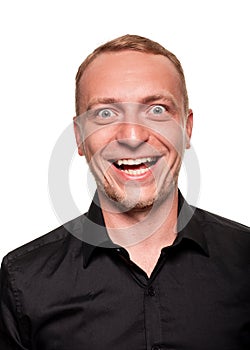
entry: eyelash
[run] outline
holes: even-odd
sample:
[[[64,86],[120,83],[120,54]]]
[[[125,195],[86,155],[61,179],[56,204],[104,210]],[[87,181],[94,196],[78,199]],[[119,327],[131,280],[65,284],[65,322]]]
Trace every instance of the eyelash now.
[[[108,108],[98,108],[100,109],[93,110],[89,110],[89,115],[93,117],[97,117],[101,115],[100,114],[101,112],[107,110],[108,112],[109,110],[111,114],[114,115],[115,113],[112,109]]]
[[[115,113],[111,110],[113,109],[107,108],[101,108],[95,112],[95,113],[96,116],[100,116],[100,112],[101,113],[104,111],[108,111],[112,114],[111,115],[110,117],[112,117]]]
[[[151,105],[150,108],[150,109],[154,109],[153,108],[158,106],[160,107],[163,107],[167,113],[169,110],[169,106],[168,106],[164,104],[153,104],[155,105]]]
[[[109,124],[114,122],[115,118],[116,116],[117,118],[117,113],[111,108],[105,107],[107,108],[103,107],[105,108],[99,108],[95,110],[89,110],[89,112],[88,117],[93,120],[98,124]],[[110,112],[111,115],[110,116],[106,116],[106,119],[105,117],[100,115],[105,110]]]
[[[118,117],[119,119],[120,112],[117,110],[113,110],[112,108],[106,107],[101,107],[103,108],[98,108],[95,110],[89,110],[89,118],[94,118],[98,124],[108,124],[113,123]],[[149,115],[148,116],[147,119],[152,120],[158,121],[162,121],[169,120],[171,117],[171,110],[169,106],[165,104],[158,103],[154,103],[156,104],[149,105],[147,109],[143,112]],[[158,106],[164,109],[161,113],[155,113],[154,114],[153,109]],[[105,110],[109,111],[111,115],[107,117],[99,115]]]

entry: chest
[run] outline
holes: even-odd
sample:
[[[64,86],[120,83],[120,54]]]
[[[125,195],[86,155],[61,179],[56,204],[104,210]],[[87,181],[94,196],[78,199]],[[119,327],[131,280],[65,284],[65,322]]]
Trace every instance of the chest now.
[[[199,264],[194,258],[184,261],[173,258],[164,262],[153,275],[151,279],[147,279],[139,269],[132,265],[128,266],[121,261],[114,263],[110,261],[105,261],[97,267],[94,260],[90,267],[82,274],[75,278],[74,274],[68,276],[68,284],[55,289],[55,284],[48,283],[40,304],[33,307],[28,316],[33,326],[30,331],[35,350],[67,350],[71,348],[75,350],[94,348],[99,350],[114,349],[126,350],[131,349],[142,350],[151,349],[158,344],[160,349],[213,350],[241,350],[250,348],[250,290],[244,273],[235,269],[230,269],[230,274],[225,266],[219,267],[215,264],[208,264],[207,260],[199,260]]]

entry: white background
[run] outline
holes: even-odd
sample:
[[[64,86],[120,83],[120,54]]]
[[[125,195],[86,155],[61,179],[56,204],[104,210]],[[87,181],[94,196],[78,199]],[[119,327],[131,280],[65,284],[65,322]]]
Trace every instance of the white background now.
[[[181,61],[185,72],[190,99],[190,104],[194,111],[193,147],[199,159],[201,175],[201,185],[198,206],[250,226],[249,209],[249,140],[250,114],[249,107],[250,97],[249,0],[228,1],[219,0],[213,1],[172,0],[136,1],[99,1],[15,0],[1,1],[0,9],[1,61],[0,67],[1,165],[1,210],[0,259],[9,251],[61,225],[54,212],[48,195],[48,170],[50,157],[56,140],[71,121],[74,114],[74,81],[76,70],[82,61],[94,48],[108,40],[127,33],[145,36],[157,41],[176,54]],[[86,183],[87,168],[83,160],[74,156],[70,173],[70,185],[80,212],[86,211],[92,197]]]

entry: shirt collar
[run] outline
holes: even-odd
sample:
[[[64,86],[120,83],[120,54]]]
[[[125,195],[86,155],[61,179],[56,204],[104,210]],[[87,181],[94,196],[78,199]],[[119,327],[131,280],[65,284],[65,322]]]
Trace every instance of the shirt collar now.
[[[96,193],[91,204],[88,213],[78,218],[78,222],[74,224],[74,235],[82,240],[83,258],[84,267],[86,267],[88,264],[94,251],[98,248],[118,248],[119,246],[114,244],[110,239],[105,226],[104,220],[97,193]],[[195,208],[188,204],[183,197],[180,191],[178,191],[178,213],[177,230],[178,232],[177,237],[173,245],[177,245],[183,240],[191,240],[199,246],[205,255],[209,256],[209,252],[206,239],[204,234],[202,231],[201,219],[198,214]],[[78,233],[75,232],[77,228]]]
[[[188,204],[184,198],[179,189],[178,194],[178,213],[177,230],[178,234],[175,243],[179,242],[183,239],[187,239],[191,240],[197,244],[208,257],[209,255],[209,251],[206,238],[203,232],[203,228],[202,219],[200,213],[198,209]]]

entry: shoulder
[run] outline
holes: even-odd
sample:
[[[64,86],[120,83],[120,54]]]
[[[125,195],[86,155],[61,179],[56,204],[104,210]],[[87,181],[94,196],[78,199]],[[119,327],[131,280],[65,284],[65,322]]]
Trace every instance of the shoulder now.
[[[70,253],[70,250],[75,249],[81,245],[81,243],[78,239],[73,236],[71,232],[67,228],[69,227],[69,223],[62,225],[50,232],[33,240],[18,248],[8,253],[3,259],[2,264],[2,268],[6,268],[12,271],[22,270],[23,268],[27,268],[27,270],[32,270],[32,266],[41,267],[43,264],[54,261],[60,258],[63,254]],[[70,223],[74,223],[73,219]]]
[[[61,245],[63,241],[64,241],[68,234],[64,227],[60,226],[54,230],[29,242],[22,246],[10,252],[5,256],[3,260],[4,264],[11,264],[22,260],[29,256],[36,256],[40,254],[38,253],[43,253],[47,252],[57,246]]]
[[[250,239],[250,227],[247,226],[240,223],[221,216],[202,209],[200,208],[194,208],[196,217],[205,225],[207,225],[214,229],[213,230],[221,232],[233,232],[236,234],[242,234],[246,236],[246,238]]]
[[[210,253],[215,256],[219,259],[227,259],[230,263],[237,260],[240,265],[245,263],[250,264],[250,229],[249,227],[232,220],[204,210],[197,207],[195,211],[195,216],[199,223],[199,228],[205,236]]]
[[[2,262],[0,274],[0,294],[4,293],[9,300],[11,300],[19,317],[26,315],[39,315],[46,307],[48,300],[58,300],[63,295],[67,298],[72,291],[72,286],[80,269],[83,265],[82,250],[82,241],[73,235],[73,233],[70,229],[70,224],[66,223],[52,231],[12,251],[5,256]],[[76,220],[72,220],[73,225]]]

